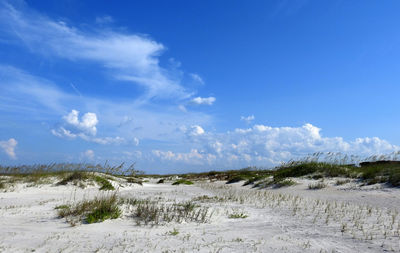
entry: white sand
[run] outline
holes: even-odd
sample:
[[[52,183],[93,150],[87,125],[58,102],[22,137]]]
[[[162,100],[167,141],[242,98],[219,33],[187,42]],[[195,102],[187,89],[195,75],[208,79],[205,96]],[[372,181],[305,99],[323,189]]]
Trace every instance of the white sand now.
[[[81,224],[73,227],[63,219],[57,217],[56,206],[70,202],[75,202],[83,198],[89,199],[100,194],[96,187],[83,189],[73,186],[58,186],[46,185],[31,187],[20,185],[13,191],[0,193],[0,252],[184,252],[367,252],[400,251],[399,226],[400,189],[380,189],[358,190],[354,185],[334,186],[314,191],[306,189],[309,181],[303,179],[299,185],[286,188],[265,190],[259,190],[240,186],[240,184],[226,185],[222,182],[208,183],[197,183],[191,186],[172,186],[170,181],[164,184],[146,183],[142,186],[126,184],[119,188],[118,195],[126,197],[157,199],[161,202],[190,200],[195,197],[203,195],[225,197],[223,201],[209,202],[196,202],[202,206],[208,206],[213,212],[210,222],[205,224],[189,223],[173,223],[157,226],[139,226],[126,210],[121,218],[94,224]],[[234,213],[242,213],[249,216],[243,219],[231,219],[227,217]],[[179,231],[177,235],[169,234],[175,229]]]

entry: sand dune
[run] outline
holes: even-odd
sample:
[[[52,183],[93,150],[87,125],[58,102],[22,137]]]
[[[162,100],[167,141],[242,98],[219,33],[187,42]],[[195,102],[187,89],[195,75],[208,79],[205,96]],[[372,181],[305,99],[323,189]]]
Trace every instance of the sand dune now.
[[[109,194],[93,186],[82,189],[74,185],[57,186],[53,184],[30,186],[20,183],[10,190],[0,193],[0,252],[205,252],[367,252],[400,251],[400,219],[398,214],[400,207],[400,190],[395,188],[390,189],[374,186],[362,191],[351,183],[339,187],[328,182],[328,187],[320,190],[308,190],[309,179],[297,179],[298,185],[277,189],[253,189],[249,187],[243,187],[241,183],[227,185],[223,182],[197,182],[193,185],[183,185],[173,186],[170,181],[158,185],[155,179],[141,185],[113,182],[118,196],[125,199],[154,199],[158,205],[173,203],[195,202],[196,208],[207,208],[209,217],[205,223],[185,221],[162,222],[157,225],[138,225],[131,207],[121,203],[122,216],[119,218],[91,224],[79,223],[72,226],[63,218],[59,218],[55,207],[65,204]]]

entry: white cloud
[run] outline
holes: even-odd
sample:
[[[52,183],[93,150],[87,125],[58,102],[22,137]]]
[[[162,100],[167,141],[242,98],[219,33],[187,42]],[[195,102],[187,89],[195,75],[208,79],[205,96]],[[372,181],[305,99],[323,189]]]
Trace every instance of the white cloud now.
[[[249,124],[250,123],[255,119],[254,115],[250,115],[246,117],[245,116],[241,116],[241,120],[244,121]]]
[[[113,32],[108,29],[95,31],[95,33],[84,31],[60,21],[53,20],[26,8],[18,8],[7,2],[1,2],[0,7],[0,31],[5,35],[11,36],[19,40],[21,45],[28,47],[33,52],[63,58],[73,61],[79,60],[96,62],[105,68],[110,70],[114,77],[118,79],[133,82],[144,87],[146,91],[144,99],[157,98],[186,98],[190,96],[180,83],[179,78],[174,78],[174,73],[161,67],[159,63],[159,57],[165,49],[163,45],[144,35],[128,34],[117,32]],[[104,17],[98,21],[111,20]],[[10,36],[3,39],[9,40]]]
[[[204,84],[204,80],[199,75],[195,73],[191,73],[190,75],[193,80],[201,84]]]
[[[80,121],[79,118],[79,112],[76,110],[72,110],[69,114],[63,117],[63,118],[67,124],[74,127],[83,132],[90,135],[95,136],[97,132],[97,130],[96,126],[98,123],[97,115],[94,113],[89,112],[84,114],[81,119]]]
[[[204,98],[200,97],[196,97],[191,100],[192,103],[199,105],[212,105],[216,100],[216,98],[214,97],[210,97]]]
[[[126,142],[127,141],[123,138],[118,136],[116,137],[107,137],[99,138],[101,137],[93,138],[82,138],[85,139],[87,141],[91,141],[96,143],[104,145],[113,144],[121,144]]]
[[[79,120],[79,111],[73,109],[70,113],[62,117],[63,122],[60,126],[56,128],[51,130],[51,133],[56,136],[61,138],[65,137],[75,139],[73,138],[79,137],[84,140],[104,145],[109,144],[120,144],[125,142],[125,139],[119,136],[115,137],[96,137],[97,131],[96,126],[99,122],[95,113],[89,112],[85,113]],[[134,143],[138,143],[138,140],[134,140]]]
[[[81,154],[81,156],[83,159],[94,160],[95,156],[95,154],[93,150],[89,149],[87,150]]]
[[[11,159],[15,159],[17,158],[15,153],[15,149],[18,143],[14,138],[10,138],[9,140],[5,141],[0,141],[0,146],[3,150]]]
[[[138,146],[140,142],[138,138],[134,137],[133,140],[133,144],[136,146]]]
[[[346,141],[340,137],[325,137],[321,135],[321,129],[308,123],[300,127],[272,127],[264,125],[255,125],[251,128],[245,129],[237,129],[223,133],[207,132],[207,134],[187,134],[197,131],[193,128],[184,131],[189,137],[187,145],[192,149],[197,151],[203,158],[203,164],[210,164],[214,167],[226,168],[230,166],[238,167],[251,165],[266,166],[271,166],[290,159],[298,159],[315,152],[340,152],[351,155],[357,155],[361,158],[375,154],[386,154],[400,150],[400,147],[383,140],[376,137],[370,138],[358,138],[352,141]],[[178,155],[172,151],[169,151],[173,153],[163,153],[162,158],[172,160],[183,161],[186,159],[177,159],[177,157],[187,157],[184,154]],[[208,155],[218,157],[218,159],[213,160],[207,159]]]
[[[117,99],[102,99],[85,95],[81,97],[73,92],[69,93],[64,91],[59,88],[55,84],[48,80],[33,76],[19,69],[8,66],[0,65],[0,74],[1,78],[0,93],[0,111],[7,113],[16,114],[35,119],[40,115],[40,121],[46,120],[50,124],[55,121],[59,121],[60,114],[67,116],[71,111],[71,107],[78,111],[95,113],[98,120],[99,112],[101,116],[102,135],[113,136],[119,136],[126,140],[130,140],[135,137],[140,139],[167,140],[172,140],[177,137],[176,129],[180,127],[184,121],[187,125],[208,125],[213,121],[211,116],[201,112],[187,111],[183,114],[175,103],[158,105],[154,104],[150,106],[141,104],[134,101],[121,101]],[[52,133],[57,136],[61,137],[76,138],[76,128],[67,123],[62,119],[62,123],[53,129]],[[94,127],[98,128],[99,123]],[[65,114],[66,110],[70,112]],[[114,143],[119,140],[115,139]]]
[[[199,136],[204,134],[205,132],[203,128],[201,126],[197,125],[192,125],[187,132],[188,135],[191,136]]]

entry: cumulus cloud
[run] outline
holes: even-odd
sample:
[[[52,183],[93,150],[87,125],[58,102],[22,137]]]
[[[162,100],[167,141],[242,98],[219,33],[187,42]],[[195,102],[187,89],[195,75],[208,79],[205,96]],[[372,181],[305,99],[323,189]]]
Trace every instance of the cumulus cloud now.
[[[64,121],[71,126],[85,133],[90,135],[95,136],[97,132],[97,130],[96,126],[98,122],[97,115],[94,113],[90,112],[86,113],[82,116],[81,120],[79,120],[79,112],[76,110],[72,110],[69,114],[63,117]]]
[[[196,97],[191,100],[192,103],[199,105],[212,105],[216,100],[216,98],[214,97],[210,97],[204,98],[200,97]]]
[[[29,48],[32,52],[67,59],[72,61],[79,60],[96,62],[103,67],[110,70],[116,79],[129,81],[144,87],[146,91],[144,98],[187,98],[191,95],[185,91],[178,78],[174,78],[175,74],[159,65],[159,57],[165,49],[163,45],[144,35],[128,34],[117,32],[113,32],[108,29],[102,30],[97,30],[93,33],[73,27],[62,21],[53,20],[45,16],[23,7],[18,7],[6,1],[1,1],[0,6],[0,31],[9,37],[1,36],[10,41],[10,37],[17,39],[21,45]],[[109,16],[97,19],[102,22],[110,20]]]
[[[17,158],[16,156],[15,149],[18,143],[14,138],[10,138],[9,140],[5,141],[0,141],[0,146],[3,150],[11,159],[15,159]]]
[[[255,119],[254,115],[250,115],[246,117],[245,116],[241,116],[241,120],[247,122],[245,123],[250,123]]]
[[[94,142],[100,144],[120,144],[126,141],[125,139],[119,136],[115,137],[96,137],[97,131],[96,127],[99,122],[95,113],[89,112],[85,113],[80,119],[79,116],[79,111],[73,109],[70,113],[62,117],[63,121],[60,126],[56,128],[51,130],[52,134],[58,137],[64,138],[64,137],[73,139],[79,137],[84,140]]]
[[[205,164],[211,164],[215,166],[246,166],[250,165],[269,166],[278,164],[283,161],[291,159],[298,159],[315,152],[340,152],[351,155],[356,155],[364,157],[375,154],[385,154],[400,150],[400,147],[389,143],[388,141],[374,137],[358,138],[352,141],[346,141],[341,137],[324,137],[321,133],[321,129],[311,124],[307,123],[299,127],[274,127],[263,125],[254,125],[253,127],[245,129],[237,129],[223,133],[216,133],[210,132],[199,134],[188,134],[197,132],[195,126],[185,131],[190,138],[189,140],[192,150],[196,150],[198,156],[194,156],[193,152],[189,153],[175,153],[172,151],[158,152],[156,156],[169,161],[174,160],[190,164],[192,160],[188,159],[184,159],[190,154],[197,158],[193,160],[194,164],[198,164],[201,156]],[[209,157],[214,157],[219,158],[213,160]]]
[[[188,136],[191,137],[200,136],[204,134],[205,132],[204,130],[201,126],[197,125],[193,125],[189,127],[184,126],[180,127],[180,130]]]

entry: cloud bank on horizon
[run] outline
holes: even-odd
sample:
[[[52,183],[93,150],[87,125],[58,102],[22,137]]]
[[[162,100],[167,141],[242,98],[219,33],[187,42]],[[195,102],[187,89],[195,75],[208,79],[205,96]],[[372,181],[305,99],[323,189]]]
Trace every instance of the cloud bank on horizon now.
[[[204,86],[208,85],[200,75],[186,72],[177,63],[173,66],[166,64],[163,55],[167,49],[163,44],[146,35],[133,33],[113,27],[115,18],[109,16],[99,17],[95,21],[101,27],[74,26],[65,21],[56,20],[32,9],[23,2],[16,4],[6,1],[0,1],[0,44],[12,47],[22,54],[31,55],[42,62],[44,71],[17,62],[0,60],[0,108],[3,122],[11,122],[6,126],[1,126],[0,144],[2,161],[24,163],[55,161],[77,162],[81,161],[100,162],[107,160],[113,162],[136,161],[140,169],[158,168],[167,170],[177,168],[187,170],[240,168],[246,166],[271,166],[290,159],[316,152],[340,152],[365,156],[398,151],[400,147],[377,137],[366,137],[347,140],[341,137],[326,137],[321,134],[321,129],[309,123],[290,127],[273,127],[255,122],[256,118],[251,112],[245,116],[237,115],[238,121],[246,122],[246,127],[231,126],[219,131],[218,125],[221,115],[215,114],[209,109],[216,106],[216,95],[202,94],[186,81],[190,79]],[[96,78],[96,82],[86,86],[91,88],[81,92],[68,77],[75,74],[69,70],[59,70],[69,64],[87,66]],[[113,95],[95,91],[108,87],[111,82]],[[45,74],[48,71],[55,71],[54,75]],[[127,97],[126,88],[133,94]],[[40,141],[40,148],[35,146]]]

